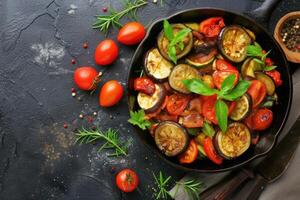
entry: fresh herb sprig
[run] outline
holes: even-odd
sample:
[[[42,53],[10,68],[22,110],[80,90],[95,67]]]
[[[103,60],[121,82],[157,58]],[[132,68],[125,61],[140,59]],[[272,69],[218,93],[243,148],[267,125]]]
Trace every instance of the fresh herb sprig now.
[[[151,122],[149,121],[145,118],[145,114],[144,110],[140,109],[142,110],[134,111],[130,111],[130,116],[131,118],[127,121],[130,123],[134,125],[140,126],[139,127],[143,130],[145,130],[151,126]]]
[[[183,83],[188,90],[194,93],[206,96],[217,95],[217,100],[215,105],[216,117],[218,121],[218,123],[223,133],[225,133],[227,129],[228,113],[228,109],[227,105],[223,100],[233,101],[240,97],[246,92],[250,85],[249,81],[244,80],[240,80],[236,86],[234,88],[234,84],[236,76],[234,74],[230,74],[232,75],[227,76],[221,85],[221,89],[219,90],[210,88],[210,87],[205,84],[202,80],[198,79],[191,79],[183,80]]]
[[[185,49],[184,48],[184,46],[183,39],[192,31],[188,28],[184,28],[175,34],[174,35],[173,29],[169,22],[166,20],[165,19],[163,24],[164,28],[164,34],[166,38],[167,38],[169,42],[168,47],[168,55],[172,61],[176,64],[177,62],[176,52],[176,48],[178,48],[181,50]]]
[[[196,180],[192,179],[189,179],[187,180],[176,182],[177,188],[175,194],[177,193],[179,186],[182,186],[185,192],[190,198],[191,199],[199,199],[199,195],[201,187],[202,187],[202,183]]]
[[[96,130],[87,130],[83,128],[79,129],[77,134],[76,135],[76,143],[84,144],[88,144],[102,139],[106,142],[98,149],[99,152],[103,150],[104,149],[111,149],[115,151],[107,156],[111,157],[123,155],[127,156],[128,146],[128,144],[121,144],[121,142],[119,138],[118,131],[110,128],[106,131],[104,132],[98,129]]]
[[[215,133],[215,131],[211,124],[209,122],[205,121],[204,122],[202,130],[205,135],[209,137],[213,137]]]
[[[141,7],[146,5],[148,2],[144,0],[138,0],[132,1],[128,0],[124,0],[124,6],[123,10],[119,11],[116,11],[114,8],[110,7],[109,10],[109,14],[107,15],[98,15],[96,16],[96,20],[92,26],[92,28],[97,29],[105,33],[107,33],[110,27],[113,26],[117,27],[121,27],[122,25],[120,22],[120,20],[123,16],[127,15],[133,17],[131,18],[136,18],[136,13],[137,9]]]
[[[252,57],[254,57],[253,60],[258,63],[263,67],[263,71],[270,71],[276,68],[278,66],[273,65],[271,66],[267,66],[265,60],[266,62],[266,58],[271,51],[270,49],[267,53],[263,53],[263,50],[259,45],[255,44],[253,45],[248,45],[246,51],[247,49],[247,56]]]
[[[154,176],[156,187],[157,185],[157,189],[158,190],[154,189],[154,195],[155,199],[166,199],[171,196],[167,189],[168,184],[171,178],[171,176],[170,176],[166,178],[160,170],[158,177],[153,172],[153,178]]]

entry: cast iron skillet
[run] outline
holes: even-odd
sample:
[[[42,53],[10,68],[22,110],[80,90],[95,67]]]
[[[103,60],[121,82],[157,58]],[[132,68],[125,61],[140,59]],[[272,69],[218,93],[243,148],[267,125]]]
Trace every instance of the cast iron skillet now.
[[[137,135],[143,142],[147,146],[163,159],[164,161],[177,168],[183,170],[201,172],[218,172],[230,170],[240,167],[251,161],[268,153],[273,148],[282,129],[286,121],[290,108],[292,97],[292,81],[287,62],[283,52],[272,36],[261,26],[251,19],[236,13],[214,8],[196,8],[179,12],[166,18],[171,23],[195,22],[199,22],[205,18],[219,16],[223,17],[227,25],[232,24],[238,24],[250,29],[256,34],[257,38],[256,40],[267,50],[272,49],[270,56],[279,67],[277,68],[280,72],[283,80],[283,85],[276,89],[279,97],[279,105],[272,108],[274,115],[272,126],[261,134],[260,142],[256,146],[252,146],[241,156],[233,160],[225,160],[222,165],[217,165],[208,160],[198,160],[191,164],[187,165],[179,164],[177,157],[167,157],[157,148],[153,138],[151,136],[148,131],[144,131],[135,126]],[[132,86],[133,79],[140,76],[141,71],[143,68],[143,61],[145,53],[156,44],[156,40],[159,32],[163,29],[163,19],[160,19],[152,24],[149,29],[145,38],[138,47],[132,59],[131,66],[128,77],[128,100],[129,110],[139,109],[135,100],[137,94],[133,91]]]

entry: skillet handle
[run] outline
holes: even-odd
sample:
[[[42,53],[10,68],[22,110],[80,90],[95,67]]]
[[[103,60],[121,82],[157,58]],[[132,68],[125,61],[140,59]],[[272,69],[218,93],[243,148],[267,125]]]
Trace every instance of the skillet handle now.
[[[257,21],[263,25],[267,25],[269,20],[270,16],[274,10],[276,6],[281,0],[265,0],[261,5],[261,6],[252,11],[247,11],[246,14],[257,20]]]
[[[233,173],[230,177],[225,179],[225,180],[218,183],[200,194],[200,199],[203,200],[225,200],[230,198],[230,197],[237,188],[245,181],[253,176],[253,173],[247,170],[243,169],[236,172],[238,173]]]

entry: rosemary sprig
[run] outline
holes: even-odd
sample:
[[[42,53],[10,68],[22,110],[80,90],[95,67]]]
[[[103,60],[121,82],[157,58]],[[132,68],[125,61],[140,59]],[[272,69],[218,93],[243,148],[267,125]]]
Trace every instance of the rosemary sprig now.
[[[83,128],[79,130],[78,129],[78,133],[76,135],[76,143],[84,144],[88,144],[93,142],[97,140],[103,139],[105,142],[98,150],[99,152],[103,150],[104,149],[112,149],[115,151],[112,153],[107,155],[110,157],[123,155],[127,156],[128,144],[121,144],[117,130],[114,130],[110,128],[106,131],[104,132],[98,129],[96,130],[87,130]]]
[[[171,196],[168,191],[167,188],[169,180],[170,182],[171,177],[172,176],[170,176],[166,178],[160,170],[158,177],[153,172],[154,180],[155,178],[155,183],[158,189],[159,190],[153,190],[155,191],[154,195],[156,200],[161,199],[166,199]]]
[[[188,196],[189,194],[190,199],[199,199],[199,195],[202,184],[202,183],[196,180],[190,179],[188,180],[176,182],[177,187],[176,189],[175,196],[178,191],[179,186],[182,186],[185,191]]]
[[[107,32],[111,26],[120,27],[123,25],[120,23],[120,19],[124,16],[126,15],[130,15],[131,17],[136,18],[136,12],[138,8],[143,6],[147,4],[147,1],[143,0],[134,0],[136,1],[125,0],[124,3],[124,7],[122,11],[117,11],[111,7],[109,9],[109,14],[107,15],[98,15],[97,14],[95,23],[91,26],[93,27],[91,28],[98,29],[106,34]]]

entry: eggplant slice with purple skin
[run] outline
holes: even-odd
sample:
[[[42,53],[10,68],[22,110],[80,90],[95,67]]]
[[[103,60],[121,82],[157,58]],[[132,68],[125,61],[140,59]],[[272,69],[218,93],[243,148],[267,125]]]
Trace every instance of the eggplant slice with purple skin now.
[[[252,105],[252,101],[251,97],[247,94],[245,93],[244,95],[239,98],[239,99],[234,102],[236,102],[236,106],[235,107],[231,113],[229,118],[235,121],[240,121],[246,118],[251,111]]]
[[[275,92],[276,87],[274,82],[272,78],[268,75],[264,73],[260,72],[256,72],[255,75],[256,79],[264,83],[266,87],[267,91],[267,94],[270,96],[274,94]]]
[[[183,57],[188,54],[191,50],[193,45],[193,37],[191,31],[183,40],[184,47],[183,50],[176,48],[176,56],[177,60]],[[165,37],[164,32],[163,30],[162,30],[159,35],[157,41],[157,45],[160,52],[162,56],[169,60],[171,60],[168,55],[168,50],[169,40]],[[176,36],[176,33],[180,31],[182,29],[187,28],[185,25],[181,24],[172,24],[173,30],[173,32]]]
[[[184,152],[187,147],[189,143],[189,137],[185,128],[182,127],[182,126],[175,122],[169,121],[164,121],[160,123],[159,123],[155,130],[154,136],[156,145],[165,155],[170,156],[174,156],[178,155],[183,152]]]
[[[137,98],[138,106],[139,104],[140,108],[144,110],[146,112],[144,113],[149,113],[154,112],[160,108],[164,101],[166,96],[166,91],[163,85],[161,84],[155,84],[155,91],[153,95],[148,95],[144,93],[140,92],[138,93]]]
[[[220,155],[226,159],[233,159],[241,155],[250,147],[251,141],[251,135],[250,131],[247,126],[242,123],[236,122],[234,122],[229,125],[226,132],[222,134],[222,131],[219,131],[215,134],[214,139],[214,145],[217,150],[217,151]]]
[[[226,58],[231,61],[235,63],[237,63],[241,62],[246,59],[247,55],[247,46],[253,41],[247,32],[243,27],[236,25],[232,25],[230,26],[225,26],[221,31],[218,37],[218,45],[219,49]]]
[[[162,82],[168,78],[174,66],[171,62],[167,60],[162,56],[157,48],[151,48],[146,54],[144,62],[144,67],[146,74],[154,80],[158,82]]]

